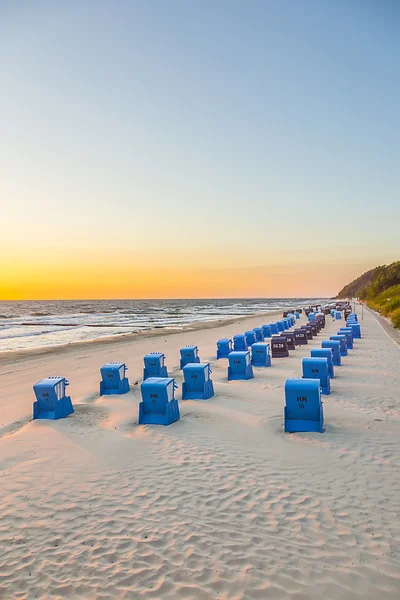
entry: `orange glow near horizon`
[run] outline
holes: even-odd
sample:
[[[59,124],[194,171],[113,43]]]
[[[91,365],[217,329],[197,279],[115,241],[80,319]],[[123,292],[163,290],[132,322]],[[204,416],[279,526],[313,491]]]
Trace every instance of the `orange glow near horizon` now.
[[[361,265],[344,266],[330,265],[323,267],[320,261],[276,264],[256,266],[243,266],[231,267],[225,266],[205,267],[198,264],[177,266],[162,262],[145,265],[140,260],[140,266],[123,258],[105,258],[96,262],[90,257],[85,261],[72,253],[70,257],[47,256],[47,260],[41,259],[39,267],[34,256],[31,261],[16,261],[2,266],[2,275],[0,283],[0,300],[116,299],[175,298],[227,298],[250,297],[329,297],[335,295],[343,285],[362,272]]]

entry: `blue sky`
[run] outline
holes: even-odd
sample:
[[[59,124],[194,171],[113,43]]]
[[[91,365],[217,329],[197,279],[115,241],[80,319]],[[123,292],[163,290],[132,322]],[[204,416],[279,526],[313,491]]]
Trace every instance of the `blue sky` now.
[[[102,263],[123,258],[133,280],[145,262],[155,278],[162,268],[189,280],[179,294],[200,295],[190,273],[194,269],[231,273],[229,286],[220,289],[216,276],[215,295],[235,295],[235,281],[248,269],[261,269],[263,283],[237,288],[238,295],[278,295],[292,289],[275,282],[276,269],[283,268],[293,282],[292,296],[299,294],[305,281],[314,295],[335,293],[338,287],[370,267],[400,258],[399,216],[400,98],[400,3],[385,1],[175,1],[55,1],[16,2],[0,0],[0,71],[2,75],[0,161],[0,195],[3,218],[1,247],[5,273],[13,272],[12,284],[22,295],[27,271],[37,277],[69,267],[101,270]],[[135,286],[119,291],[125,297],[135,297]],[[175,296],[170,284],[164,295]]]

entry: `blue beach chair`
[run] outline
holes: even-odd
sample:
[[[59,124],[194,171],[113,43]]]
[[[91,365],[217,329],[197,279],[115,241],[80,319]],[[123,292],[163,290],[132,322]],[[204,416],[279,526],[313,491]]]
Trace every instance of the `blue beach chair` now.
[[[124,394],[130,391],[129,381],[126,376],[127,368],[124,362],[109,362],[101,367],[100,371],[102,378],[100,382],[100,396],[105,395]]]
[[[160,352],[154,352],[148,354],[144,356],[144,362],[143,381],[151,377],[157,377],[168,378],[168,373],[167,368],[164,363],[165,359],[165,355]]]
[[[253,329],[245,332],[245,336],[247,347],[246,349],[256,342],[256,335]]]
[[[330,379],[328,366],[328,362],[327,358],[323,357],[305,357],[302,361],[303,378],[308,379],[318,379],[320,382],[321,391],[323,394],[330,395]]]
[[[257,342],[252,345],[251,363],[253,366],[266,367],[271,366],[271,361],[270,344],[265,342]]]
[[[190,363],[185,365],[183,369],[184,382],[182,384],[182,400],[196,399],[205,400],[211,398],[214,394],[213,382],[210,377],[211,373],[210,363]]]
[[[174,396],[174,390],[178,387],[173,378],[149,378],[141,384],[141,392],[142,400],[139,404],[139,409],[138,424],[152,424],[169,425],[179,420],[180,416],[178,403]]]
[[[234,351],[247,351],[246,335],[242,334],[236,334],[238,335],[234,335],[233,339],[234,347]]]
[[[234,351],[233,350],[232,345],[232,340],[227,338],[224,338],[217,341],[217,359],[226,358],[229,356],[230,352]]]
[[[326,349],[327,348],[331,349],[332,353],[333,363],[334,366],[341,366],[340,346],[340,342],[339,341],[329,340],[323,340],[321,343],[321,347]]]
[[[271,334],[274,335],[279,333],[279,330],[277,322],[271,322],[270,325],[271,330]],[[282,329],[283,331],[283,328]]]
[[[65,395],[65,391],[69,383],[64,377],[56,376],[51,376],[40,381],[33,386],[36,400],[33,404],[33,420],[42,419],[57,420],[66,417],[74,412],[72,402],[70,397]]]
[[[242,351],[238,352],[232,352],[228,358],[229,362],[228,373],[228,380],[245,380],[252,379],[254,376],[252,367],[250,363],[251,362],[250,355],[250,351]]]
[[[342,356],[346,356],[348,355],[346,337],[345,335],[332,335],[334,336],[330,336],[330,340],[339,341],[340,345],[340,355]]]
[[[323,410],[323,405],[321,400],[319,380],[314,379],[288,379],[285,384],[284,432],[318,432],[322,433],[324,425]]]
[[[334,373],[333,356],[332,349],[330,348],[315,348],[311,349],[311,357],[318,358],[326,358],[327,360],[328,368],[328,372],[331,379],[334,378]]]
[[[338,331],[338,335],[343,335],[343,333],[346,337],[347,349],[350,350],[354,348],[353,343],[353,333],[351,328],[342,328]]]
[[[264,339],[266,338],[270,338],[272,334],[271,330],[271,326],[269,325],[264,325],[262,326]]]
[[[193,345],[189,345],[180,349],[180,369],[182,370],[185,365],[191,363],[199,363],[200,359],[198,355],[198,347]]]
[[[262,342],[264,341],[263,328],[261,327],[255,327],[254,330],[256,341],[257,342]]]

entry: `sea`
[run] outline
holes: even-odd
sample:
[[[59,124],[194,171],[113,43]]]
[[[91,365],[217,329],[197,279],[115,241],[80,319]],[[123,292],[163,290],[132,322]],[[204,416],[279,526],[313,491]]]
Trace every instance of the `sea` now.
[[[328,299],[304,298],[259,298],[257,299],[144,300],[95,300],[41,301],[0,301],[0,352],[27,350],[58,346],[123,334],[166,329],[181,330],[189,325],[218,320],[225,320],[262,313],[271,313],[288,308],[306,306],[325,303]]]

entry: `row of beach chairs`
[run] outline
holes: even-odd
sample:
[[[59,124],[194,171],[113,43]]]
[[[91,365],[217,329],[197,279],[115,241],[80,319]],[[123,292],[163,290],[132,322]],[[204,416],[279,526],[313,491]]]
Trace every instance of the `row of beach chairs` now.
[[[324,426],[323,403],[321,399],[321,394],[329,395],[331,390],[330,382],[334,375],[334,366],[341,366],[341,359],[348,355],[348,351],[354,349],[354,340],[361,337],[361,328],[355,313],[351,313],[347,316],[346,326],[339,329],[337,335],[330,336],[329,340],[322,341],[321,348],[315,348],[311,350],[311,356],[302,360],[302,379],[296,379],[290,378],[285,382],[284,432],[323,432]],[[336,320],[342,319],[340,311],[332,311],[331,315]],[[307,316],[311,322],[319,316],[311,314]]]
[[[312,422],[314,429],[296,429],[300,431],[311,430],[323,430],[323,414],[320,393],[330,394],[330,379],[334,376],[333,367],[341,365],[341,357],[347,355],[348,349],[352,349],[354,338],[362,336],[356,314],[349,314],[346,327],[340,329],[337,335],[323,341],[320,349],[312,349],[310,358],[303,359],[303,379],[291,379],[286,382],[285,389],[286,402],[285,409],[285,431],[292,431],[300,420],[303,427],[308,427],[307,423]],[[228,358],[228,380],[246,380],[254,377],[253,366],[270,368],[273,358],[284,358],[299,345],[305,345],[318,334],[325,325],[325,314],[309,312],[307,324],[291,332],[286,331],[293,326],[299,317],[299,313],[289,314],[281,320],[234,336],[233,340],[225,339],[217,341],[217,359]],[[159,424],[168,425],[180,419],[178,402],[174,394],[177,387],[174,378],[169,377],[163,352],[148,353],[144,358],[143,382],[141,386],[141,401],[139,405],[138,424]],[[69,382],[63,377],[53,376],[42,380],[33,387],[36,398],[33,407],[33,419],[59,419],[74,413],[71,398],[65,394]],[[187,346],[180,349],[180,367],[183,372],[182,400],[196,399],[207,400],[214,395],[210,362],[201,363],[197,346]],[[100,395],[125,394],[130,390],[126,364],[121,362],[110,362],[101,367]],[[292,402],[298,385],[301,401]],[[293,411],[297,407],[297,418],[293,417]],[[317,420],[310,419],[310,409],[314,416]],[[334,319],[342,318],[335,311]]]

